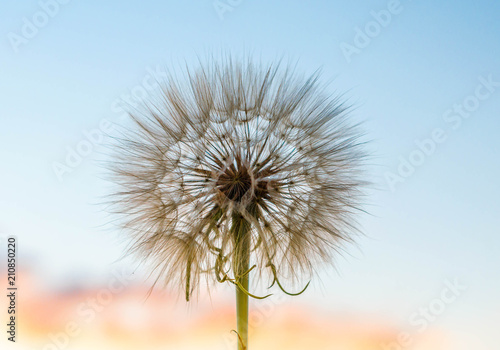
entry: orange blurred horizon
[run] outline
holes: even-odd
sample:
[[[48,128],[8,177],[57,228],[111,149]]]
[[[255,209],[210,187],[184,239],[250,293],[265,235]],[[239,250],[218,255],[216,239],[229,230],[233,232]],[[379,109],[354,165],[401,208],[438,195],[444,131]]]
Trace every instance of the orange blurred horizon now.
[[[193,306],[179,304],[177,296],[155,289],[146,300],[150,286],[143,285],[119,275],[110,278],[109,282],[96,286],[56,291],[46,288],[37,276],[24,269],[18,273],[18,336],[16,344],[8,344],[8,348],[48,350],[69,349],[173,349],[177,350],[204,349],[236,349],[237,336],[230,331],[235,328],[235,313],[234,300],[224,292],[212,295],[210,301],[201,300]],[[406,348],[399,343],[402,332],[385,320],[371,315],[337,313],[300,303],[299,299],[272,298],[252,301],[250,315],[250,348],[255,349],[393,350]],[[424,334],[410,334],[411,349],[418,350],[442,349],[447,340],[443,332],[428,331]]]

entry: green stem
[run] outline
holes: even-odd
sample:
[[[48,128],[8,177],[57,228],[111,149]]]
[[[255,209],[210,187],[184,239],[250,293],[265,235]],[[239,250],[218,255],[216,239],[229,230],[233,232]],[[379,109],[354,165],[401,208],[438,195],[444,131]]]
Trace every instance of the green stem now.
[[[236,297],[237,319],[237,331],[241,341],[238,342],[238,350],[248,350],[248,323],[249,303],[249,299],[248,295],[241,290],[237,285],[236,288]],[[249,276],[245,275],[240,281],[243,287],[248,290],[249,280]]]
[[[245,290],[249,290],[249,273],[245,273],[249,271],[250,249],[250,223],[245,220],[242,216],[235,214],[233,217],[233,223],[232,227],[237,250],[234,263],[235,278]],[[243,290],[236,286],[236,304],[237,320],[238,346],[238,350],[248,350],[248,325],[249,303],[249,297]]]

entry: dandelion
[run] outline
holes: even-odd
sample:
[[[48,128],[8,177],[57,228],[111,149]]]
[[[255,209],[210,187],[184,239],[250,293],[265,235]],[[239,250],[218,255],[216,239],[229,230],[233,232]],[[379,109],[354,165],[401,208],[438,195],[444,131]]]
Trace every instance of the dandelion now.
[[[113,201],[124,228],[131,236],[130,251],[152,265],[157,281],[181,288],[188,302],[204,280],[209,288],[217,282],[233,283],[236,290],[238,348],[246,350],[248,345],[248,297],[263,298],[250,292],[249,280],[271,283],[290,295],[301,294],[288,292],[282,284],[284,280],[295,282],[311,277],[317,264],[331,261],[345,242],[351,241],[356,229],[355,213],[359,210],[363,182],[361,169],[364,156],[357,127],[350,124],[347,117],[348,109],[340,98],[327,95],[318,83],[318,73],[306,79],[297,77],[293,69],[281,68],[279,64],[264,66],[247,61],[243,63],[229,59],[202,65],[197,70],[188,70],[184,82],[172,77],[162,82],[161,87],[141,108],[130,113],[134,127],[128,130],[118,139],[112,164],[112,179],[117,186]]]

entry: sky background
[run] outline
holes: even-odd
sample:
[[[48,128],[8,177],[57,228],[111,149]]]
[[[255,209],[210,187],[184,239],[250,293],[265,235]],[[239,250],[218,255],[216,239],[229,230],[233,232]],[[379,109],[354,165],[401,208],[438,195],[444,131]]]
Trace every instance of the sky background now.
[[[52,1],[3,1],[0,7],[0,154],[0,215],[1,255],[5,258],[5,236],[16,235],[19,241],[19,266],[35,287],[49,293],[37,303],[58,302],[52,297],[71,290],[79,296],[108,283],[111,273],[124,267],[133,270],[136,266],[131,259],[119,260],[124,250],[123,237],[111,225],[101,203],[110,187],[102,178],[104,171],[98,162],[108,153],[103,139],[68,172],[58,176],[54,169],[55,163],[65,165],[68,154],[86,139],[85,134],[107,122],[123,123],[123,100],[141,93],[153,72],[161,78],[164,66],[172,70],[212,53],[246,54],[264,61],[286,60],[297,61],[297,71],[309,74],[321,67],[323,81],[331,81],[330,90],[344,93],[356,107],[351,114],[354,120],[363,121],[371,155],[369,177],[374,184],[367,199],[367,215],[360,216],[364,235],[337,260],[336,270],[323,270],[304,295],[287,301],[288,310],[322,310],[330,322],[341,324],[344,317],[357,320],[374,319],[373,324],[390,328],[395,335],[403,329],[423,339],[441,333],[444,340],[425,349],[498,349],[500,316],[500,231],[499,140],[500,118],[500,3],[491,1],[269,1],[211,1],[70,1],[55,8]],[[429,326],[423,333],[408,318],[440,297],[448,282],[457,281],[467,287]],[[206,313],[196,310],[210,304],[208,297],[202,296],[197,306],[186,308],[190,322],[204,321]],[[418,153],[418,145],[440,130],[444,135],[429,154]],[[46,343],[48,329],[24,337],[40,344]],[[266,317],[287,335],[293,331],[279,325],[278,313]],[[413,174],[401,173],[402,164],[413,162]],[[465,118],[453,111],[465,104],[470,110]],[[379,26],[373,21],[392,9],[392,14]],[[134,284],[147,287],[139,269]],[[57,310],[77,304],[78,297],[63,306],[53,306]],[[215,4],[225,4],[227,11],[218,13]],[[227,288],[220,288],[221,295],[233,296]],[[370,349],[383,349],[378,339]],[[366,349],[344,344],[343,349]],[[423,343],[406,348],[419,350]],[[81,349],[71,342],[67,349]],[[96,339],[86,333],[84,339]]]

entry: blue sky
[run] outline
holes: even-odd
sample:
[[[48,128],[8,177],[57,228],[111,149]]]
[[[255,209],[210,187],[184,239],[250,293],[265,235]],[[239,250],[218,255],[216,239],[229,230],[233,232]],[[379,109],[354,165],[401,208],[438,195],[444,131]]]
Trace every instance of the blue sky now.
[[[4,2],[0,6],[0,154],[4,170],[0,174],[0,234],[19,236],[22,262],[36,264],[39,272],[56,279],[78,272],[93,277],[113,268],[123,249],[118,233],[102,225],[108,220],[98,203],[109,187],[100,177],[102,171],[97,162],[108,150],[99,144],[60,182],[53,169],[54,162],[64,163],[69,148],[74,148],[85,138],[83,131],[96,129],[102,121],[121,122],[115,103],[124,94],[130,94],[156,67],[178,67],[208,53],[250,54],[258,59],[273,60],[282,57],[298,62],[298,70],[309,74],[321,67],[324,81],[332,80],[331,89],[345,93],[356,106],[352,118],[363,121],[373,158],[369,173],[376,189],[371,190],[367,210],[373,215],[361,217],[366,236],[359,239],[359,247],[350,247],[338,265],[339,274],[324,272],[322,289],[318,283],[307,298],[341,307],[385,313],[389,304],[396,319],[403,318],[440,288],[446,278],[459,278],[470,287],[462,306],[472,323],[473,317],[500,320],[499,280],[493,277],[500,264],[499,204],[500,94],[500,70],[500,3],[491,1],[352,1],[235,1],[220,18],[212,0],[147,2],[131,1],[71,1],[51,10],[54,17],[40,15],[44,7],[38,1]],[[396,184],[392,192],[386,178],[388,173],[399,176],[398,167],[418,149],[415,142],[430,138],[436,128],[443,131],[446,139],[427,155],[411,175]],[[456,130],[453,122],[442,118],[447,111],[467,102],[471,110]],[[346,59],[341,45],[354,45],[357,28],[368,37],[368,43]],[[376,26],[373,13],[397,8],[385,24]],[[24,19],[42,24],[29,39],[23,34]],[[478,88],[485,98],[473,100]],[[451,322],[461,323],[458,311]],[[494,82],[484,87],[485,79]],[[336,290],[334,302],[330,290]],[[493,312],[487,305],[497,305]]]

